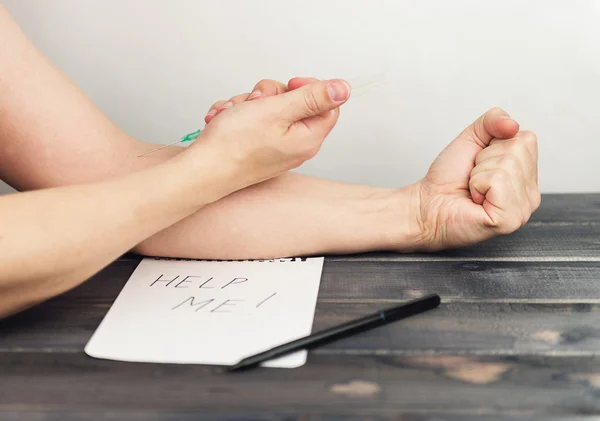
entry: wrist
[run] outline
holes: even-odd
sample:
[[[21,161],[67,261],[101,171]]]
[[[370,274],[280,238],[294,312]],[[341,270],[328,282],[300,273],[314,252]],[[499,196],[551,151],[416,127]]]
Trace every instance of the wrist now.
[[[197,143],[167,161],[173,170],[181,177],[180,181],[186,181],[189,189],[189,194],[193,196],[196,206],[200,207],[216,201],[243,187],[239,181],[239,171],[229,157],[211,143],[198,141]]]
[[[384,249],[392,251],[404,253],[417,252],[423,249],[423,244],[422,225],[420,221],[420,190],[419,183],[403,186],[405,187],[390,190],[386,195],[386,200],[387,204],[384,208],[379,218],[380,224],[379,231],[383,234],[382,241]]]

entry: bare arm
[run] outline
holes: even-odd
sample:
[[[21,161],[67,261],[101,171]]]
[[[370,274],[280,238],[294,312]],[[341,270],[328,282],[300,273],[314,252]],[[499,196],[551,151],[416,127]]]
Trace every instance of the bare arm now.
[[[343,184],[289,173],[283,176],[235,193],[200,211],[140,244],[136,251],[149,255],[180,256],[202,258],[246,258],[321,253],[345,253],[414,245],[408,222],[408,199],[410,189],[396,191]],[[174,147],[143,158],[136,158],[139,154],[155,147],[126,135],[104,116],[76,86],[32,45],[11,20],[4,9],[0,9],[0,110],[0,177],[19,190],[38,189],[100,180],[156,165],[181,152],[182,148]]]
[[[152,168],[99,182],[0,196],[0,317],[16,312],[67,290],[85,280],[143,239],[189,215],[205,204],[217,199],[225,192],[231,175],[222,173],[209,161],[210,151],[206,150],[203,166],[208,170],[204,177],[197,177],[196,170],[200,157],[195,157],[195,163],[183,156]],[[195,181],[188,183],[178,183],[181,176]],[[140,190],[147,193],[134,194]]]
[[[203,207],[237,191],[280,175],[300,165],[315,154],[339,117],[338,108],[349,98],[348,83],[337,79],[314,83],[302,89],[255,103],[248,103],[222,115],[185,151],[173,149],[150,159],[138,159],[137,155],[150,146],[125,135],[104,118],[82,93],[44,59],[0,9],[0,163],[1,176],[23,192],[0,198],[0,318],[65,291],[82,282],[115,258],[160,231],[193,214]],[[166,239],[182,251],[195,243],[183,244]]]
[[[202,209],[159,233],[139,243],[134,250],[143,254],[200,258],[256,258],[305,254],[348,253],[374,250],[425,251],[464,246],[512,232],[521,227],[540,204],[537,175],[537,140],[531,132],[518,132],[520,126],[501,109],[492,109],[468,126],[438,157],[425,177],[413,185],[397,189],[383,189],[327,181],[290,173],[236,192]],[[6,12],[0,8],[0,54],[7,60],[0,60],[0,177],[22,191],[98,180],[154,166],[182,152],[180,148],[169,148],[142,159],[136,157],[155,146],[132,138],[115,127],[66,76],[51,65],[10,20]]]

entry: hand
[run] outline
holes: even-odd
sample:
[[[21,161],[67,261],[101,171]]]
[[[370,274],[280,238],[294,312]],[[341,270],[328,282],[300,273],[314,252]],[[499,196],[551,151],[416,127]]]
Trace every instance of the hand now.
[[[307,84],[318,81],[318,79],[312,78],[302,78],[298,77],[290,80],[287,85],[275,80],[264,79],[257,83],[252,90],[251,93],[245,93],[237,95],[227,100],[221,100],[216,102],[211,106],[204,119],[207,125],[216,115],[233,106],[242,102],[255,100],[281,94],[293,90],[297,89]]]
[[[196,141],[185,153],[194,154],[198,150],[203,154],[207,148],[218,151],[217,155],[224,163],[229,165],[237,179],[235,188],[239,189],[276,176],[299,166],[318,152],[324,140],[336,123],[339,115],[339,108],[350,97],[350,87],[344,80],[316,81],[304,79],[292,79],[285,90],[276,84],[276,91],[262,93],[258,102],[243,95],[235,97],[225,106],[205,119],[210,122]]]
[[[526,224],[533,212],[539,207],[541,200],[538,184],[537,164],[538,156],[536,136],[532,132],[519,130],[519,125],[501,109],[495,108],[490,110],[468,127],[444,149],[431,166],[426,176],[416,184],[414,206],[420,233],[419,250],[432,251],[475,244],[497,235],[510,234]]]

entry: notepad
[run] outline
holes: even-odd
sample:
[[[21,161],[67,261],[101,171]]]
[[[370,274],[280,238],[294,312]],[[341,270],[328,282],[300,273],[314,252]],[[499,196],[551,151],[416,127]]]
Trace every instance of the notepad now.
[[[134,362],[231,365],[246,357],[307,335],[311,333],[323,264],[323,257],[244,261],[208,261],[173,259],[144,258],[137,267],[85,347],[85,353],[94,358]],[[294,368],[306,363],[306,350],[263,363],[267,367]]]

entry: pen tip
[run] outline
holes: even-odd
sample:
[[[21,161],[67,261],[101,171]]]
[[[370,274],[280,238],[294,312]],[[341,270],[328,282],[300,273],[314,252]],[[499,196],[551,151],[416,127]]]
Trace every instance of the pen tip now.
[[[240,369],[244,367],[244,363],[243,365],[240,361],[240,363],[235,364],[227,368],[227,371],[231,372],[240,370]]]

